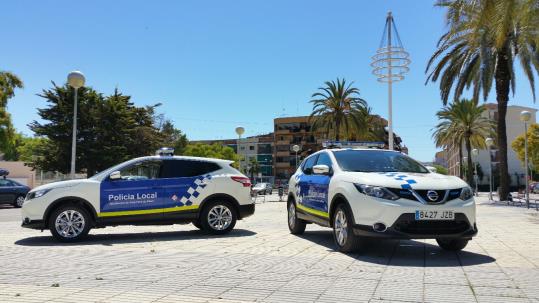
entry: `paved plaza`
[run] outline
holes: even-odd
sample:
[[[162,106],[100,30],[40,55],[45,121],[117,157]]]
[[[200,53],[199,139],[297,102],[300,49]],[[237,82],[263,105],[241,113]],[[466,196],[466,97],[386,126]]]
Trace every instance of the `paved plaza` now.
[[[539,302],[539,212],[519,207],[492,205],[481,198],[477,209],[479,234],[462,253],[444,252],[431,240],[403,241],[371,241],[363,253],[345,255],[334,251],[331,230],[310,224],[302,237],[289,234],[286,223],[286,207],[273,196],[257,206],[255,215],[239,222],[233,232],[226,236],[207,236],[191,225],[120,227],[92,230],[88,240],[75,244],[61,244],[53,241],[48,231],[41,232],[20,228],[19,210],[8,207],[0,208],[0,302],[268,302],[472,302],[499,303]]]

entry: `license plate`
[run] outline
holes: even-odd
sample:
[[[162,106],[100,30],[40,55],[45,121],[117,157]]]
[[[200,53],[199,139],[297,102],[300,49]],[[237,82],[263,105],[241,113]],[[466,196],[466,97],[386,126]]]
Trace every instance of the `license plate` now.
[[[415,220],[454,220],[454,213],[453,211],[443,210],[416,210],[415,215]]]

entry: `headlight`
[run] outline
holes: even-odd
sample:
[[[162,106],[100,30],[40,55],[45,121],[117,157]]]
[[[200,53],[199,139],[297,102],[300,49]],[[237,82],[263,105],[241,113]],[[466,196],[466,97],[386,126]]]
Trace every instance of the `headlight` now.
[[[473,193],[470,187],[466,187],[461,190],[460,199],[466,201],[472,198],[473,197]]]
[[[354,182],[354,184],[358,191],[366,195],[382,199],[391,200],[396,200],[400,197],[390,191],[386,188],[382,187],[366,185],[362,184],[355,184]]]
[[[30,192],[27,196],[26,200],[30,200],[32,199],[41,197],[50,191],[52,189],[44,189],[42,190],[38,190],[34,192]]]

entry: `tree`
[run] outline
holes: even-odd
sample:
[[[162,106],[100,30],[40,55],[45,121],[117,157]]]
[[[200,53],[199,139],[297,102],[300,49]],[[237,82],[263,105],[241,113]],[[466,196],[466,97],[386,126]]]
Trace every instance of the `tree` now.
[[[347,85],[346,80],[337,78],[337,82],[331,81],[326,81],[324,87],[320,87],[319,92],[313,93],[311,102],[313,105],[313,109],[308,121],[312,124],[313,129],[323,129],[328,137],[331,137],[338,141],[342,137],[346,137],[350,135],[352,131],[367,131],[366,121],[368,121],[365,115],[369,111],[366,111],[367,105],[366,101],[359,97],[359,90],[352,86],[353,82]]]
[[[436,4],[447,9],[446,19],[449,29],[438,42],[437,49],[428,62],[426,72],[430,71],[426,81],[439,82],[441,96],[445,106],[452,90],[454,100],[459,100],[465,89],[472,88],[474,100],[478,100],[481,93],[486,101],[494,81],[498,109],[497,132],[497,143],[499,152],[500,192],[502,197],[508,196],[510,180],[508,172],[506,122],[505,120],[510,91],[514,93],[516,80],[514,70],[515,61],[519,61],[525,76],[528,80],[535,100],[534,79],[533,71],[539,72],[539,6],[536,1],[528,0],[440,0]]]
[[[15,152],[16,134],[11,121],[11,117],[7,110],[8,100],[14,96],[16,88],[23,89],[23,82],[15,74],[8,72],[0,72],[0,150],[5,154],[7,159],[13,156],[8,153],[12,154]]]
[[[536,172],[539,167],[539,124],[534,124],[530,125],[527,132],[528,144],[528,152],[529,164]],[[523,167],[525,166],[525,141],[524,134],[520,134],[512,143],[512,149],[516,152],[519,159],[522,163]]]
[[[448,175],[448,169],[445,167],[441,165],[435,164],[432,166],[435,167],[437,172],[437,173],[445,175]]]
[[[199,143],[194,144],[188,144],[185,149],[182,155],[189,156],[202,157],[222,159],[229,160],[237,162],[239,161],[239,157],[234,151],[231,147],[222,145],[222,144],[215,143],[211,145]]]
[[[180,130],[175,128],[173,124],[170,120],[165,120],[160,127],[160,132],[163,137],[162,146],[167,147],[173,147],[176,154],[183,154],[188,143],[187,136]]]
[[[464,144],[468,157],[466,167],[473,167],[471,153],[472,147],[481,148],[485,147],[485,139],[492,134],[494,126],[490,120],[482,115],[486,109],[485,105],[478,105],[476,101],[463,99],[457,100],[436,113],[441,122],[437,125],[433,135],[438,146],[439,144],[453,146],[456,144],[459,148]],[[473,183],[473,171],[470,169],[466,169],[466,179],[469,185]]]
[[[131,158],[153,154],[159,148],[163,137],[153,125],[153,109],[149,107],[136,107],[130,100],[130,96],[123,95],[116,89],[112,95],[106,97],[89,87],[79,88],[78,97],[77,156],[76,168],[77,172],[85,172],[90,176],[113,165]],[[45,98],[49,104],[48,108],[38,109],[38,113],[44,122],[33,121],[29,126],[36,135],[48,139],[43,142],[42,156],[30,165],[49,171],[57,171],[66,173],[70,170],[73,105],[73,89],[67,86],[58,86],[53,82],[53,88],[43,91],[39,96]]]
[[[255,174],[257,174],[260,170],[260,166],[256,158],[252,158],[249,162],[247,170],[251,177],[251,180],[254,180]]]

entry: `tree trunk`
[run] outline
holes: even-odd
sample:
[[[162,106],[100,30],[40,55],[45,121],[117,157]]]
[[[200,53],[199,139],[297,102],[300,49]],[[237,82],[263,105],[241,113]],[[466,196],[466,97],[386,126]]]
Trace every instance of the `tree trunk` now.
[[[336,139],[334,140],[339,141],[340,139],[340,120],[338,119],[336,119],[335,132],[336,132],[335,137]]]
[[[466,174],[466,178],[468,185],[472,186],[473,180],[473,167],[471,152],[471,145],[470,138],[468,135],[465,139],[466,149],[468,157],[467,156],[467,161],[466,166],[467,164]]]
[[[461,179],[465,179],[463,177],[463,163],[462,158],[463,160],[462,144],[459,144],[459,176]]]
[[[497,131],[497,140],[499,161],[498,166],[499,172],[500,188],[499,192],[500,196],[500,201],[505,201],[509,193],[510,180],[508,171],[507,148],[506,118],[511,76],[508,66],[508,48],[505,47],[499,51],[498,60],[495,73],[495,81],[496,97],[498,108]]]

